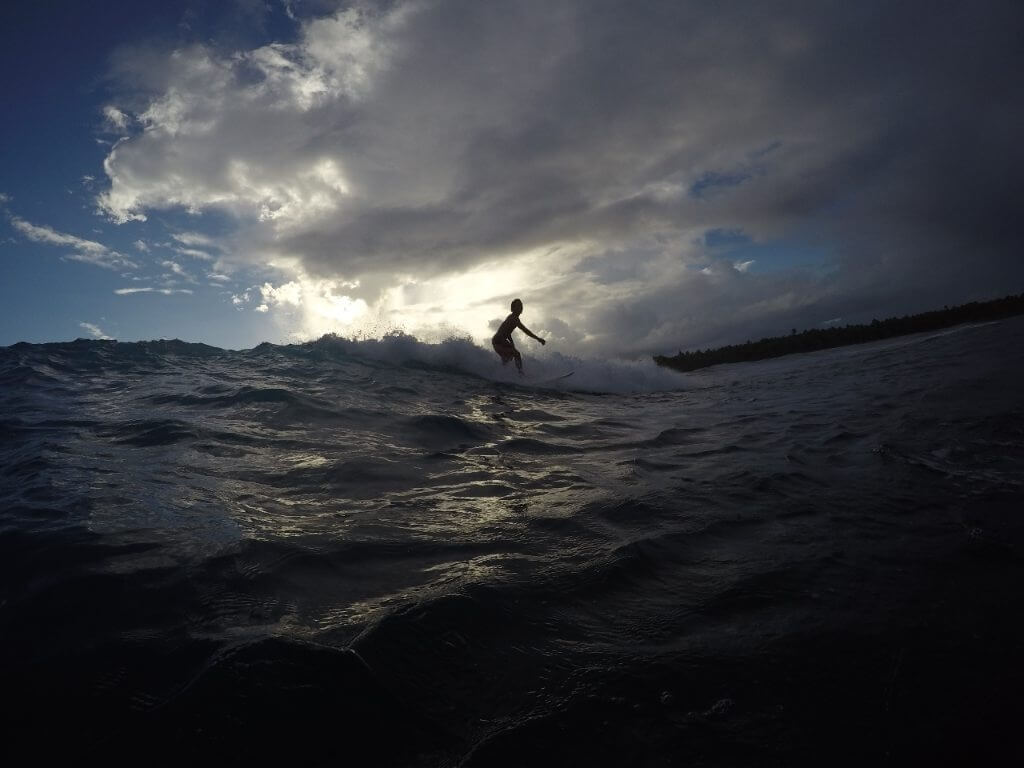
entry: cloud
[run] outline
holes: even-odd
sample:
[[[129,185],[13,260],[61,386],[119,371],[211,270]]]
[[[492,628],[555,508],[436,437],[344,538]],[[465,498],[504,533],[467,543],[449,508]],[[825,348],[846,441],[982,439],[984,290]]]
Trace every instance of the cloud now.
[[[161,260],[161,265],[170,271],[171,274],[191,282],[195,283],[196,279],[176,262],[169,260]]]
[[[180,232],[172,234],[172,238],[179,243],[185,246],[190,247],[199,246],[209,248],[219,248],[217,241],[212,237],[203,233],[193,232]]]
[[[370,315],[370,308],[364,300],[347,295],[350,285],[334,280],[316,279],[301,275],[298,279],[275,286],[268,282],[259,287],[261,302],[253,311],[264,313],[274,309],[282,314],[286,320],[296,320],[292,334],[296,339],[307,339],[316,338],[328,332],[347,332]]]
[[[221,252],[224,248],[223,244],[215,238],[205,234],[196,232],[180,232],[172,234],[172,238],[180,245],[173,249],[180,254],[204,261],[214,261],[215,257],[209,251]]]
[[[266,283],[260,287],[260,291],[265,303],[271,303],[277,305],[297,307],[301,306],[302,302],[302,285],[297,282],[293,281],[275,288],[271,283]]]
[[[134,241],[133,245],[138,251],[146,253],[150,252],[150,246],[144,241],[140,239]]]
[[[204,261],[214,261],[213,257],[208,253],[197,249],[185,248],[178,248],[174,250],[180,254]]]
[[[225,237],[175,235],[181,253],[276,272],[259,306],[308,333],[386,318],[400,325],[435,326],[444,316],[479,335],[513,295],[522,294],[537,325],[582,348],[636,354],[820,323],[820,318],[917,309],[996,294],[1024,279],[1014,201],[1024,198],[1024,151],[1014,128],[1024,121],[1018,78],[1024,54],[1017,40],[1024,12],[1016,3],[937,4],[928,11],[878,2],[851,4],[624,2],[553,0],[541,14],[533,3],[356,2],[328,16],[300,21],[295,41],[230,52],[211,45],[187,45],[168,53],[135,49],[118,57],[119,74],[143,95],[112,107],[137,119],[104,160],[108,184],[97,204],[114,221],[141,220],[156,209],[225,215],[233,227]],[[814,264],[778,261],[779,242],[820,254]]]
[[[401,25],[408,11],[402,8],[381,16],[352,9],[306,23],[298,45],[274,44],[228,55],[197,45],[174,51],[163,61],[154,63],[148,54],[138,64],[161,69],[160,74],[132,72],[134,79],[159,80],[165,85],[137,115],[143,131],[113,147],[104,164],[112,187],[99,197],[99,206],[117,221],[144,220],[144,209],[178,206],[194,212],[214,205],[240,215],[285,225],[335,210],[339,198],[347,195],[347,183],[330,147],[301,146],[306,139],[321,144],[322,125],[304,125],[306,116],[319,116],[323,107],[358,102],[368,91],[377,74],[386,67],[391,54],[387,41],[388,32]]]
[[[132,120],[129,116],[115,106],[108,105],[103,108],[103,115],[108,128],[118,131],[124,131]]]
[[[10,220],[15,229],[30,240],[47,244],[68,247],[73,250],[64,258],[91,264],[109,269],[136,269],[138,265],[123,255],[98,242],[63,233],[46,226],[37,226],[17,216],[11,216]]]
[[[95,338],[101,340],[112,340],[113,338],[107,334],[95,324],[80,321],[79,326],[87,331]]]
[[[140,293],[157,293],[165,295],[182,294],[191,294],[194,292],[190,289],[155,288],[146,286],[148,287],[132,287],[116,289],[113,291],[117,295],[128,295]]]

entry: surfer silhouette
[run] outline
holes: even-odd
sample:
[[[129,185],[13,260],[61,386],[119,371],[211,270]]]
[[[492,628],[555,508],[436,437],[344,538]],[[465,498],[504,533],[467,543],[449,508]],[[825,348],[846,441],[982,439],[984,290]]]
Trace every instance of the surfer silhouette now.
[[[544,339],[536,335],[521,323],[519,318],[523,311],[523,302],[517,298],[511,302],[511,312],[501,324],[492,340],[492,344],[495,351],[501,358],[503,366],[513,359],[520,374],[523,374],[522,356],[515,346],[511,335],[514,330],[520,329],[527,335],[538,341],[543,345],[546,343]]]

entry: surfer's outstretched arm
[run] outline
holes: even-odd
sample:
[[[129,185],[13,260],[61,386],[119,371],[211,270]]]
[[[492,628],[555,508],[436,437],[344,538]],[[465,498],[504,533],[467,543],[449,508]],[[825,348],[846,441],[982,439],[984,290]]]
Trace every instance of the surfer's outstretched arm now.
[[[538,336],[531,331],[524,325],[520,322],[517,323],[519,329],[522,330],[525,334],[538,341],[544,346],[547,342],[542,338]]]

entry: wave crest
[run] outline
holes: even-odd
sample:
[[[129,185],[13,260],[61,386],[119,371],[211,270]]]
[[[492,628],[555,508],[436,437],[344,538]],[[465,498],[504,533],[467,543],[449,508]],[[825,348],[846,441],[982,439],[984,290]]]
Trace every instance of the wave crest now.
[[[410,334],[396,331],[374,339],[348,339],[331,333],[297,346],[308,354],[331,357],[341,356],[357,358],[392,365],[468,375],[493,381],[527,387],[607,394],[626,394],[682,390],[685,382],[684,375],[658,366],[650,359],[633,361],[613,359],[587,359],[537,347],[530,349],[522,347],[525,375],[520,376],[511,364],[503,366],[495,353],[478,345],[469,337],[452,336],[439,342],[425,342]],[[570,372],[574,375],[564,379],[555,378]]]

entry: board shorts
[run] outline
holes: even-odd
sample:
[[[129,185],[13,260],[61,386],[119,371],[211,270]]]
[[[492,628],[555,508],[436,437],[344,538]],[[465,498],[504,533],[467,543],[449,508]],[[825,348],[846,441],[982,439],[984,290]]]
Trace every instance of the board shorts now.
[[[504,363],[511,361],[519,357],[518,351],[512,344],[505,340],[494,338],[492,342],[493,349],[501,358]]]

